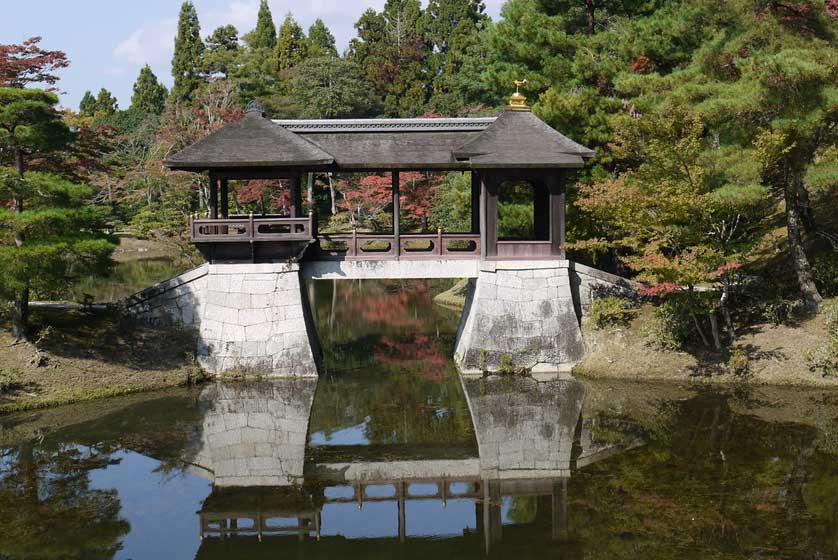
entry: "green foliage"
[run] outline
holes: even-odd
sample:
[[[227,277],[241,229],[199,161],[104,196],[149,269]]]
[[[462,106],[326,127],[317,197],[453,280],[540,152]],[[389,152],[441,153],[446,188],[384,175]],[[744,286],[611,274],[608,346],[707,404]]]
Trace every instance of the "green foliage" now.
[[[34,89],[0,88],[0,148],[13,152],[46,152],[64,147],[72,137],[68,127],[61,119],[54,107],[59,101],[55,94]]]
[[[138,112],[158,115],[162,113],[164,108],[165,102],[168,92],[165,86],[159,82],[156,76],[148,65],[146,64],[141,70],[137,79],[133,86],[133,94],[131,100],[131,109]]]
[[[750,359],[747,351],[741,348],[736,348],[731,351],[726,364],[727,370],[734,375],[741,378],[747,378],[751,373]]]
[[[277,32],[267,0],[261,0],[257,18],[257,22],[256,27],[248,37],[248,44],[255,49],[263,48],[268,49],[274,49],[277,43]]]
[[[211,35],[206,38],[206,49],[203,56],[204,70],[210,77],[220,75],[227,79],[241,62],[242,50],[238,42],[238,30],[232,25],[224,25],[215,29]]]
[[[319,17],[310,27],[308,31],[309,49],[309,56],[314,57],[329,56],[334,57],[338,56],[336,45],[335,38],[329,29]]]
[[[279,30],[275,49],[276,69],[281,73],[285,72],[289,70],[305,59],[308,49],[308,41],[302,28],[289,12],[286,16]]]
[[[95,113],[96,107],[96,98],[92,95],[91,91],[87,90],[84,94],[80,102],[79,111],[82,115],[91,116]]]
[[[813,272],[815,280],[822,294],[826,296],[838,296],[838,252],[832,251],[818,255],[814,260],[813,265]]]
[[[435,228],[441,228],[447,232],[469,232],[471,228],[471,173],[447,173],[436,190],[431,209],[430,224]]]
[[[633,320],[637,313],[629,301],[613,296],[608,296],[594,299],[588,312],[588,317],[596,329],[603,329],[626,326]]]
[[[172,74],[174,78],[172,93],[176,101],[183,102],[191,100],[193,93],[200,86],[203,64],[202,59],[205,48],[200,35],[200,25],[195,7],[191,1],[186,1],[181,6],[178,23],[178,29],[175,41],[174,53],[172,61]]]
[[[806,359],[812,372],[818,373],[823,377],[838,375],[838,302],[834,301],[825,306],[821,312],[825,320],[827,333],[827,339],[826,343],[815,349],[806,353]]]
[[[681,350],[692,340],[694,328],[688,304],[681,298],[670,298],[654,308],[653,320],[647,329],[646,335],[651,345],[668,350]]]
[[[371,102],[367,92],[367,85],[360,77],[359,68],[353,62],[337,57],[324,55],[316,58],[307,58],[295,68],[291,82],[292,97],[299,102],[301,108],[299,117],[327,118],[356,117],[365,115],[369,111]]]

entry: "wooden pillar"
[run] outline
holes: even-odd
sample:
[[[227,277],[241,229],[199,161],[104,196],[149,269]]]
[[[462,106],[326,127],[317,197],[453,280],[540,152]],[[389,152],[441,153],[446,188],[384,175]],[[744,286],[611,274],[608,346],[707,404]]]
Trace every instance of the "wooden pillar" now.
[[[498,214],[497,210],[498,194],[498,181],[497,177],[486,174],[481,174],[481,187],[480,222],[481,244],[481,256],[484,258],[497,256],[497,249],[498,231],[497,224]]]
[[[554,540],[566,538],[568,530],[568,521],[567,498],[568,491],[567,486],[567,479],[564,478],[559,481],[554,482],[551,502],[552,532],[552,537]]]
[[[311,171],[307,175],[307,202],[308,212],[313,212],[314,208],[313,185],[314,175]]]
[[[300,185],[302,177],[301,174],[294,174],[290,176],[290,217],[295,218],[302,216],[301,190]]]
[[[534,240],[547,241],[551,239],[550,224],[550,202],[551,194],[548,185],[544,182],[540,180],[533,180],[531,184],[533,188],[533,222]]]
[[[471,171],[471,226],[470,233],[480,233],[480,205],[481,183],[480,172],[476,171]]]
[[[228,179],[220,179],[220,214],[222,218],[227,219],[229,216],[229,196]]]
[[[550,225],[551,255],[564,258],[565,253],[562,247],[565,242],[566,201],[565,176],[563,171],[557,171],[548,178],[550,201]]]
[[[393,218],[394,246],[397,261],[401,252],[400,239],[400,186],[399,171],[392,171],[392,185],[393,207]]]
[[[209,199],[207,204],[209,212],[210,219],[218,219],[218,180],[214,174],[210,173],[209,178]]]

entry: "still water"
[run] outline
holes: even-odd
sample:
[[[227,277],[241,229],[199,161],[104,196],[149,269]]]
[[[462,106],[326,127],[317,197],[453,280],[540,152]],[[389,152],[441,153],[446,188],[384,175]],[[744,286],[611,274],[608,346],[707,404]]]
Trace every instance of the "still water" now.
[[[435,285],[425,282],[382,283],[346,282],[312,284],[313,310],[325,360],[321,379],[247,384],[216,384],[127,397],[0,418],[0,559],[380,558],[838,558],[838,394],[820,390],[731,388],[717,391],[695,386],[567,379],[539,383],[522,377],[461,381],[448,358],[458,315],[432,304]]]

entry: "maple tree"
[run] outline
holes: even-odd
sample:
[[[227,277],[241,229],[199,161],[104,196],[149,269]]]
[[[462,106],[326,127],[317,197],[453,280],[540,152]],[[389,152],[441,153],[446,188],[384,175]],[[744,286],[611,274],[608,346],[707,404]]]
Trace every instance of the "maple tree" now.
[[[39,47],[40,37],[32,37],[19,44],[8,44],[0,45],[0,87],[24,88],[35,83],[48,85],[47,91],[51,91],[52,87],[59,81],[58,71],[69,66],[69,60],[64,52],[57,50],[45,50]]]

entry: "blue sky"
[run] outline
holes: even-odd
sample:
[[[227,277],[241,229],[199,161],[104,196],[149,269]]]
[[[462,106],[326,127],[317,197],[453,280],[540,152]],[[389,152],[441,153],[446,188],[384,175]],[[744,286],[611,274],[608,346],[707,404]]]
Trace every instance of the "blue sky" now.
[[[31,36],[43,36],[41,47],[66,51],[72,65],[62,72],[59,84],[62,105],[76,109],[85,90],[96,92],[102,87],[109,89],[118,99],[121,109],[130,106],[131,88],[140,68],[147,62],[166,86],[171,86],[170,64],[180,0],[2,0],[0,23],[0,44],[18,43]],[[336,37],[339,49],[343,49],[354,34],[353,24],[367,7],[381,9],[385,0],[268,0],[277,26],[290,10],[305,29],[318,17],[324,20]],[[231,23],[242,33],[254,28],[260,0],[193,0],[198,12],[204,38],[219,25]],[[496,20],[503,0],[485,0],[487,13]]]

